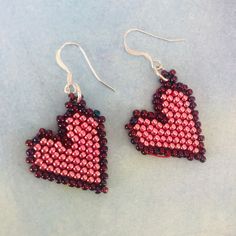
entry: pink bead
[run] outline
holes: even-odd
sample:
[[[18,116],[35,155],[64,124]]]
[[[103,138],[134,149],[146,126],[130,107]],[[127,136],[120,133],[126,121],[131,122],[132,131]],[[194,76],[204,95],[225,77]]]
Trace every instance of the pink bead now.
[[[81,177],[80,173],[76,173],[75,177],[76,179],[80,179]]]
[[[179,109],[177,106],[176,106],[172,109],[174,113],[177,113]]]
[[[88,143],[85,144],[86,147],[92,147],[93,146],[93,142],[90,140],[86,142]]]
[[[190,103],[191,102],[187,101],[184,103],[184,107],[187,107],[185,108],[189,107]]]
[[[76,135],[72,137],[71,140],[75,143],[79,141],[79,137]]]
[[[136,136],[140,138],[141,136],[142,138],[142,134],[139,130],[136,134]]]
[[[82,138],[83,139],[80,139],[78,143],[81,145],[85,145],[86,144],[86,140]]]
[[[183,130],[183,126],[179,125],[178,125],[176,129],[176,130],[180,132],[181,131]]]
[[[160,141],[160,136],[156,135],[156,137],[155,135],[153,140],[156,142]]]
[[[91,117],[89,117],[87,121],[90,125],[91,124],[94,122],[94,119]]]
[[[89,177],[87,181],[90,183],[93,183],[94,182],[94,178],[92,176],[90,177]]]
[[[165,136],[161,136],[161,140],[160,138],[161,142],[165,142],[166,141],[166,137]]]
[[[72,170],[74,167],[75,166],[71,163],[67,165],[67,170]]]
[[[64,170],[61,171],[61,175],[66,176],[67,176],[68,172],[65,168]]]
[[[65,154],[62,154],[57,158],[61,161],[65,161],[67,157]]]
[[[54,171],[54,167],[51,165],[47,167],[47,171],[49,172],[53,172]]]
[[[172,131],[176,129],[176,125],[174,124],[173,123],[170,127],[170,131],[171,129]]]
[[[157,126],[158,128],[162,128],[163,127],[162,123],[158,122]]]
[[[58,152],[60,153],[64,153],[66,150],[66,148],[64,147],[60,147],[62,148],[58,148]]]
[[[198,135],[197,134],[193,134],[192,137],[192,139],[193,141],[198,139]]]
[[[162,147],[162,143],[159,141],[155,144],[159,147]]]
[[[43,164],[43,160],[39,158],[35,161],[35,163],[36,165],[41,166]]]
[[[170,143],[173,141],[173,138],[170,136],[167,137],[167,142]]]
[[[182,124],[183,126],[187,126],[188,125],[188,121],[187,120],[183,120]]]
[[[52,148],[50,148],[49,152],[50,154],[54,154],[56,150],[53,146]]]
[[[172,94],[172,90],[171,89],[167,89],[166,91],[166,95],[168,95]]]
[[[190,131],[189,125],[188,127],[187,125],[184,129],[185,132],[189,133]]]
[[[164,101],[163,103],[163,107],[168,107],[169,106],[169,102],[168,101]]]
[[[79,171],[80,173],[81,167],[79,165],[75,165],[77,166],[73,166],[75,167],[73,168],[74,172],[78,173]]]
[[[87,169],[88,168],[84,167],[80,170],[80,174],[82,174],[82,175],[87,173]]]
[[[164,135],[165,131],[162,129],[159,130],[159,135]]]
[[[73,178],[75,177],[75,173],[72,171],[71,170],[68,174],[68,177]]]
[[[42,163],[40,167],[41,170],[46,170],[48,166],[47,165],[46,163]]]
[[[184,107],[180,107],[179,110],[182,114],[183,113],[185,112],[185,108]]]
[[[191,113],[191,109],[189,108],[187,108],[186,111],[187,114],[190,114]]]
[[[169,124],[173,124],[175,121],[175,119],[174,118],[170,118],[168,122]]]
[[[93,153],[93,154],[95,157],[100,155],[100,151],[99,150],[95,150]]]
[[[143,131],[143,137],[146,138],[147,138],[149,134],[148,133],[146,130],[144,133]]]
[[[70,138],[71,138],[75,135],[73,131],[69,131],[67,134],[67,137]]]
[[[174,89],[173,94],[174,96],[178,96],[179,94],[179,92],[175,90]]]
[[[188,149],[187,148],[186,144],[184,144],[180,147],[184,150]]]
[[[181,147],[181,146],[178,142],[175,146],[176,149],[180,149]]]
[[[102,181],[101,180],[100,178],[96,178],[94,182],[97,184],[98,184]]]
[[[185,95],[181,92],[180,91],[178,96],[181,98]]]
[[[191,114],[189,114],[187,118],[189,120],[193,120],[193,115]]]
[[[61,155],[57,152],[56,152],[52,154],[52,158],[55,159],[59,159],[57,158]]]
[[[86,149],[85,145],[81,145],[79,148],[80,153],[81,152],[84,152]]]
[[[196,148],[199,144],[199,141],[197,140],[196,139],[193,143],[193,144]]]
[[[167,98],[166,94],[162,94],[161,97],[162,100],[166,100]]]
[[[193,149],[194,149],[192,145],[191,144],[188,148],[189,151],[193,151]]]
[[[70,124],[71,123],[72,123],[74,119],[70,117],[66,119],[66,123]]]
[[[156,119],[153,119],[151,122],[152,125],[155,126],[159,123],[158,122]]]
[[[86,181],[87,181],[88,177],[87,175],[83,175],[81,178],[81,180]]]
[[[194,153],[198,153],[199,151],[198,147],[197,149],[196,147],[193,151]]]
[[[169,108],[164,108],[163,110],[162,108],[162,113],[166,114],[166,112],[167,114],[169,110],[167,109]]]
[[[49,154],[48,155],[47,153],[43,155],[42,158],[44,160],[46,160],[50,157]]]
[[[53,145],[57,148],[61,148],[62,147],[62,143],[59,141],[58,141]]]
[[[140,143],[144,143],[145,139],[141,137],[140,139]]]
[[[67,131],[72,131],[74,129],[73,125],[69,125],[66,127]]]
[[[177,137],[178,135],[178,133],[175,129],[172,133],[172,134],[173,137]]]
[[[82,115],[79,119],[82,123],[83,122],[87,120],[86,116]]]
[[[96,164],[97,163],[99,163],[99,158],[98,157],[94,157],[92,161],[92,162]]]
[[[190,128],[195,126],[194,120],[193,122],[192,119],[189,123],[189,126]]]
[[[96,128],[98,125],[99,124],[95,121],[91,124],[93,128]]]
[[[96,143],[93,145],[93,149],[99,149],[100,148],[100,144],[98,143]]]
[[[79,159],[84,159],[86,157],[86,153],[85,152],[81,152],[79,156],[81,158]]]
[[[167,98],[167,101],[172,102],[173,100],[173,96],[169,95]]]
[[[190,139],[188,139],[186,143],[188,146],[192,145],[192,140]]]
[[[182,115],[178,112],[174,114],[174,118],[177,119],[179,119],[181,116]]]
[[[143,124],[144,120],[143,118],[139,118],[138,120],[138,124]]]
[[[46,145],[47,141],[47,139],[46,138],[42,138],[40,142],[41,145]]]
[[[146,131],[146,129],[145,125],[141,125],[140,130],[142,132]]]
[[[67,165],[67,163],[66,162],[62,162],[60,165],[61,170],[62,169],[66,169]]]
[[[92,140],[94,142],[99,142],[99,140],[100,140],[98,136],[94,136]]]
[[[35,158],[40,158],[41,157],[41,153],[40,152],[36,152],[34,155]]]
[[[85,123],[82,123],[80,127],[83,129],[86,129],[88,127],[88,123],[87,122],[83,122]]]
[[[78,133],[79,137],[84,137],[86,134],[87,133],[83,130],[82,129],[80,133]]]
[[[93,160],[93,156],[94,155],[90,154],[86,156],[86,160],[90,161]]]
[[[95,171],[93,175],[95,178],[99,177],[100,176],[100,172],[99,171]]]
[[[96,129],[92,129],[91,133],[92,135],[96,135],[97,134],[97,130]]]
[[[73,164],[78,165],[80,164],[80,159],[78,158],[76,158],[73,160]]]
[[[150,141],[150,146],[154,146],[153,147],[155,146],[155,142],[154,141]]]
[[[73,116],[73,118],[77,119],[80,118],[80,114],[79,113],[75,113]]]
[[[169,146],[172,150],[173,149],[175,148],[175,144],[171,143],[170,142]]]
[[[187,101],[188,100],[188,96],[184,95],[182,98],[182,101]]]
[[[87,163],[87,161],[88,160],[84,159],[80,162],[80,165],[81,167],[85,167]]]
[[[153,140],[153,136],[149,134],[147,138],[148,142],[149,141]]]
[[[185,138],[181,138],[180,143],[181,144],[185,144],[186,143],[186,139]]]
[[[85,130],[86,132],[90,132],[92,129],[91,125],[90,127],[89,125]]]
[[[77,143],[75,143],[71,146],[72,150],[77,150],[79,146]],[[82,144],[80,139],[79,144],[81,145]]]
[[[174,103],[169,103],[168,109],[170,109],[170,110],[174,109],[175,105]]]
[[[190,131],[192,134],[196,133],[196,131],[197,131],[195,127],[192,127]]]
[[[187,118],[187,114],[186,113],[182,113],[181,117],[182,119],[186,119]]]
[[[44,146],[41,150],[42,153],[44,154],[48,152],[49,150],[50,149],[46,146]]]
[[[180,99],[179,97],[175,97],[174,100],[175,103],[177,103],[181,100]]]
[[[72,154],[73,150],[72,152],[72,149],[67,149],[65,153],[66,153],[67,156]]]
[[[86,153],[89,154],[93,153],[93,148],[89,147],[91,148],[87,148]]]
[[[179,126],[180,125],[182,124],[182,120],[181,119],[177,119],[176,121],[177,129]]]
[[[192,136],[190,132],[189,134],[189,130],[187,134],[186,133],[186,138],[190,139]],[[186,126],[186,128],[187,128],[187,127]]]
[[[60,161],[56,160],[53,162],[53,166],[56,167],[58,167],[60,165]]]
[[[135,130],[139,130],[140,129],[140,125],[138,124],[136,124],[133,129]]]
[[[88,140],[92,139],[92,135],[89,133],[85,136],[85,140]]]
[[[40,144],[36,144],[34,147],[35,152],[36,151],[40,151],[41,149],[41,145]]]
[[[52,158],[48,158],[46,161],[46,165],[47,164],[49,165],[53,163],[53,159]]]
[[[55,168],[54,172],[56,175],[60,175],[61,173],[61,169],[59,168]]]
[[[86,167],[89,169],[91,169],[93,167],[93,163],[91,161],[87,163]]]
[[[75,133],[78,134],[82,131],[81,127],[77,126],[76,126],[74,130]]]
[[[182,138],[186,135],[185,134],[182,130],[178,135],[178,137]]]
[[[164,148],[168,148],[169,146],[170,145],[166,142],[164,142],[163,145]]]
[[[180,101],[176,104],[178,108],[182,107],[183,106],[183,102],[181,101]]]
[[[173,141],[175,144],[179,143],[179,138],[177,137],[175,137]]]
[[[165,132],[165,136],[170,136],[171,134],[170,130],[166,130]]]
[[[147,127],[150,123],[150,120],[146,119],[145,118],[144,123]]]
[[[95,172],[94,171],[93,169],[89,169],[87,173],[88,176],[93,176]]]
[[[151,133],[153,135],[157,135],[158,134],[158,130],[155,128],[154,128]]]
[[[95,164],[93,167],[94,170],[99,170],[100,169],[100,165],[99,164]]]
[[[170,128],[170,126],[167,122],[163,127],[164,130],[169,130]]]
[[[73,162],[74,158],[72,156],[68,156],[65,161],[68,163],[69,163]]]

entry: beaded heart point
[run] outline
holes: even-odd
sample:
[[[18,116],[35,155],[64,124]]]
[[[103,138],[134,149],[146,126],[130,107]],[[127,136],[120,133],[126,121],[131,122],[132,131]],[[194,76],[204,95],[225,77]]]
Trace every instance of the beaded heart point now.
[[[206,151],[203,144],[204,137],[201,133],[201,124],[198,117],[198,111],[194,109],[196,106],[195,99],[192,95],[193,92],[187,85],[177,82],[177,79],[175,70],[171,70],[168,72],[163,70],[161,75],[169,80],[167,81],[160,80],[162,85],[156,92],[153,97],[154,112],[148,112],[145,110],[140,111],[135,109],[133,112],[133,116],[125,127],[129,131],[129,135],[131,138],[131,143],[135,144],[138,151],[147,156],[147,154],[160,157],[184,157],[190,160],[196,159],[204,163],[206,159],[204,155]]]
[[[91,190],[97,193],[101,192],[105,193],[109,190],[106,186],[106,181],[108,177],[106,173],[107,167],[107,140],[105,137],[106,134],[104,125],[105,117],[100,115],[99,111],[86,108],[86,102],[82,99],[77,103],[77,97],[73,94],[69,94],[70,99],[65,105],[68,111],[62,116],[58,116],[57,119],[59,129],[57,134],[55,134],[50,130],[40,129],[37,135],[31,140],[26,140],[26,145],[28,146],[26,162],[30,164],[30,171],[34,173],[36,177],[46,179],[60,183],[67,184],[72,187],[82,188],[84,190]]]

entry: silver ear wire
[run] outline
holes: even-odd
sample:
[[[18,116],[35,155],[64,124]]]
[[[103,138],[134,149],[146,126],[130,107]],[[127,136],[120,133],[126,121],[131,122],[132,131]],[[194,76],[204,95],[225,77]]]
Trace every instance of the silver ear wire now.
[[[137,56],[142,56],[147,59],[150,63],[153,70],[155,74],[165,81],[168,81],[168,79],[167,79],[161,75],[161,70],[163,69],[163,65],[161,64],[159,60],[155,59],[152,58],[151,55],[146,52],[142,51],[135,50],[128,47],[127,41],[127,37],[129,33],[134,32],[139,32],[155,38],[169,42],[178,42],[185,41],[185,39],[170,39],[158,36],[140,29],[134,28],[130,28],[132,29],[127,30],[124,35],[124,47],[127,53]]]
[[[74,42],[66,42],[57,50],[56,55],[56,61],[59,66],[65,71],[67,72],[67,84],[65,85],[64,92],[67,93],[77,93],[78,95],[78,100],[80,100],[82,95],[81,92],[81,90],[78,84],[73,81],[72,74],[68,67],[65,65],[61,58],[61,52],[64,47],[68,45],[73,45],[78,47],[83,55],[87,63],[95,78],[104,85],[113,91],[115,91],[115,89],[100,79],[95,70],[91,64],[90,60],[89,60],[87,55],[84,50],[80,45],[80,43]],[[73,91],[72,89],[73,87]]]

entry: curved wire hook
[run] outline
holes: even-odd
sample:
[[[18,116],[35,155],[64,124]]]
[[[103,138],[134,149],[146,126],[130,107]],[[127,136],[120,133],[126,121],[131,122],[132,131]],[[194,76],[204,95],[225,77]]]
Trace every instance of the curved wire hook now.
[[[185,41],[185,39],[170,39],[158,36],[140,29],[136,28],[132,28],[128,30],[127,30],[124,35],[124,47],[127,53],[137,56],[142,56],[147,59],[150,63],[151,64],[151,68],[153,69],[155,74],[165,81],[169,80],[167,79],[161,75],[160,71],[164,68],[163,67],[159,60],[155,59],[152,58],[151,55],[146,52],[132,49],[128,47],[127,41],[127,37],[129,33],[134,32],[139,32],[155,38],[169,42],[178,42]]]
[[[67,83],[64,89],[64,92],[67,93],[71,93],[71,86],[73,89],[73,93],[77,93],[78,95],[78,100],[82,97],[81,90],[78,84],[74,82],[72,77],[72,73],[69,69],[64,63],[61,58],[61,52],[64,47],[68,45],[73,45],[78,47],[83,55],[87,63],[95,78],[104,85],[113,91],[115,91],[115,89],[101,80],[101,79],[97,74],[95,70],[91,64],[90,60],[89,60],[87,55],[84,50],[81,46],[80,43],[74,42],[66,42],[57,50],[56,55],[56,61],[59,66],[65,71],[67,72]]]

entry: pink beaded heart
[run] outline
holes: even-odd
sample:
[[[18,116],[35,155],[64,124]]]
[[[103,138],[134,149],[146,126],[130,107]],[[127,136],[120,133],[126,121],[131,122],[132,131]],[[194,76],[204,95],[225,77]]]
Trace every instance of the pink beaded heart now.
[[[201,134],[201,124],[198,120],[198,112],[194,109],[196,106],[195,99],[192,95],[192,90],[182,83],[177,83],[177,78],[173,69],[169,72],[163,70],[162,75],[169,80],[166,82],[162,82],[162,86],[158,89],[154,95],[153,102],[155,112],[148,112],[144,110],[141,111],[135,110],[129,124],[127,124],[125,128],[129,130],[129,135],[133,144],[136,144],[136,148],[144,154],[148,154],[161,157],[168,157],[172,156],[179,157],[185,157],[189,160],[197,159],[203,162],[207,159],[204,157],[205,151],[203,142],[204,138]]]
[[[107,176],[106,172],[107,168],[107,162],[106,158],[107,154],[106,137],[104,123],[106,117],[100,116],[99,111],[94,111],[85,107],[85,102],[83,99],[78,103],[74,95],[70,93],[70,101],[66,103],[67,111],[64,115],[57,118],[59,128],[58,132],[55,136],[51,130],[40,129],[39,132],[33,140],[28,140],[26,143],[29,148],[26,152],[27,156],[26,161],[31,164],[30,170],[35,173],[35,176],[51,180],[55,180],[59,183],[63,183],[72,186],[80,187],[86,190],[87,189],[93,190],[97,193],[103,192],[107,192],[106,182]]]

